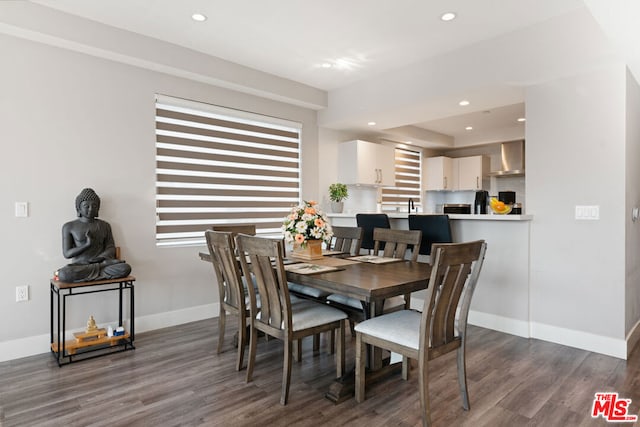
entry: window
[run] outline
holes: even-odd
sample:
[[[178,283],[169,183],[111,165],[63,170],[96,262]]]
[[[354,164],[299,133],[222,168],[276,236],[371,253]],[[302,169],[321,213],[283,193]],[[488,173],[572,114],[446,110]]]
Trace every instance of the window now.
[[[400,148],[395,148],[395,188],[382,188],[382,200],[383,210],[392,210],[396,208],[406,209],[408,205],[408,199],[413,199],[415,207],[421,206],[421,159],[422,157],[421,152]]]
[[[266,116],[158,95],[156,101],[156,239],[157,246],[204,245],[204,231],[215,224],[255,224],[258,234],[279,236],[283,218],[289,213],[290,207],[300,201],[300,124]]]

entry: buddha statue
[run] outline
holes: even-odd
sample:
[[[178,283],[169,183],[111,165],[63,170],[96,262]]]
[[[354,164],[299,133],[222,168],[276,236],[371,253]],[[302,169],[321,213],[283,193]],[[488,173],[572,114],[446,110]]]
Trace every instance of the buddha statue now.
[[[110,224],[97,218],[100,206],[100,199],[93,189],[84,188],[76,198],[75,202],[78,218],[63,225],[62,234],[63,254],[65,258],[72,258],[72,262],[58,270],[57,275],[60,281],[69,283],[82,282],[125,277],[131,272],[131,266],[115,257],[116,250]]]

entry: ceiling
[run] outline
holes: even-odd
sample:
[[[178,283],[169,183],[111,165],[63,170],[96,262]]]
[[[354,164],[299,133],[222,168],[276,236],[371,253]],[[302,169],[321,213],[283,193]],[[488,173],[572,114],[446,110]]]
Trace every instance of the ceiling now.
[[[32,0],[37,4],[184,47],[324,91],[328,101],[319,114],[319,125],[330,128],[372,134],[400,141],[413,140],[424,146],[456,146],[524,136],[524,124],[515,120],[525,115],[525,86],[568,75],[571,70],[594,66],[614,56],[621,57],[633,71],[640,66],[638,46],[640,10],[636,0],[620,0],[613,5],[609,0],[428,0],[348,0],[261,0]],[[440,21],[441,13],[454,11],[458,18],[449,22]],[[191,15],[197,12],[208,16],[205,22],[193,22]],[[471,104],[464,108],[457,104],[462,99],[469,99]]]

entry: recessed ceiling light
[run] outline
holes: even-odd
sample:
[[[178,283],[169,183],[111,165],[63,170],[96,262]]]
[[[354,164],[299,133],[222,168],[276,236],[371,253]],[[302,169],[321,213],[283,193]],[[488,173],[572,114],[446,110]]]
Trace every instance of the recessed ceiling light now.
[[[473,128],[472,126],[468,126],[464,128],[466,129],[465,130],[469,131],[474,129]]]
[[[376,124],[376,122],[375,121],[372,121],[368,122],[368,125],[371,126],[375,126]]]
[[[521,117],[516,120],[519,122],[525,122],[526,120],[526,118],[522,117]]]
[[[331,68],[332,66],[332,64],[330,63],[322,63],[321,67],[324,68]]]
[[[461,100],[459,103],[460,106],[467,106],[471,103],[467,100]]]
[[[194,13],[191,17],[194,21],[201,22],[202,22],[207,20],[207,16],[206,16],[203,14],[198,13]]]
[[[452,12],[445,12],[447,13],[443,13],[440,18],[443,21],[450,21],[456,18],[456,13]]]

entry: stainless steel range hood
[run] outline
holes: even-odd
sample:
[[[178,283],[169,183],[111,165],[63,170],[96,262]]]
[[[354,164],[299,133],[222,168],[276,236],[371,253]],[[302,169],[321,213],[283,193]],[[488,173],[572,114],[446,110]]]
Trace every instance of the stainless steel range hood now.
[[[489,176],[501,177],[502,176],[523,176],[525,173],[525,159],[524,140],[507,142],[501,144],[501,148],[502,170],[489,172]]]

